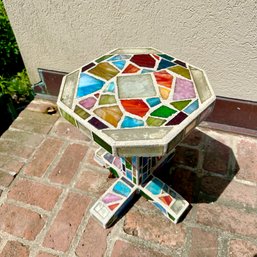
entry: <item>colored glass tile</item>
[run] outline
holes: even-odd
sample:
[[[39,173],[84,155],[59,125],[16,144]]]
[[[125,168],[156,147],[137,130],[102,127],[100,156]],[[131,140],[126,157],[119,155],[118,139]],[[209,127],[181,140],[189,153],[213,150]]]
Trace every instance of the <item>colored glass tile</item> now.
[[[153,55],[156,60],[160,60],[160,57],[157,55],[153,54]]]
[[[135,127],[144,126],[144,121],[134,118],[133,118],[126,116],[125,117],[121,125],[121,128],[130,128]]]
[[[89,110],[90,109],[94,106],[97,100],[95,97],[89,97],[87,98],[86,98],[80,101],[79,104],[83,106],[85,108]]]
[[[122,70],[124,67],[126,63],[126,61],[122,60],[120,61],[115,61],[111,63],[116,66],[119,70]]]
[[[161,61],[159,63],[157,70],[159,70],[167,68],[176,65],[172,62],[168,61],[164,59],[161,59]]]
[[[155,98],[150,98],[146,99],[147,103],[151,106],[149,107],[153,107],[161,103],[160,98],[158,97],[153,97]]]
[[[101,95],[100,99],[99,100],[99,105],[112,104],[116,103],[116,100],[114,95]]]
[[[152,193],[153,195],[157,195],[161,193],[161,191],[163,184],[161,181],[155,178],[146,186],[146,189]]]
[[[95,63],[90,63],[88,64],[84,66],[83,66],[81,71],[83,72],[95,66]]]
[[[74,118],[66,112],[60,108],[61,109],[59,109],[63,118],[64,118],[73,125],[76,126],[76,122]]]
[[[80,78],[78,86],[77,94],[77,98],[80,97],[84,96],[97,91],[101,89],[103,87],[104,83],[103,81],[89,75],[84,73],[80,73]]]
[[[165,71],[162,71],[158,72],[154,72],[154,74],[157,84],[164,86],[168,88],[171,88],[172,83],[173,79],[173,76],[167,72]]]
[[[209,86],[203,71],[200,70],[192,67],[189,67],[190,70],[192,75],[193,80],[197,89],[198,94],[200,98],[201,103],[205,102],[206,100],[210,98],[212,94],[211,93]]]
[[[192,100],[186,100],[182,101],[174,102],[170,103],[170,104],[175,107],[175,108],[179,110],[183,110],[191,101]]]
[[[154,72],[152,71],[154,70],[146,69],[142,69],[141,74],[150,73]]]
[[[165,59],[170,61],[174,60],[174,58],[166,54],[159,54],[157,55]]]
[[[119,176],[118,172],[114,169],[111,167],[109,167],[109,171],[116,177],[118,178]]]
[[[126,177],[132,181],[132,172],[128,170],[126,170]]]
[[[100,215],[103,219],[106,218],[109,213],[108,209],[106,208],[102,202],[98,202],[96,206],[94,207],[94,211]]]
[[[157,202],[152,202],[155,206],[156,207],[163,213],[166,214],[167,212],[165,208],[163,206]]]
[[[139,71],[140,69],[137,67],[131,64],[129,64],[122,73],[135,73]]]
[[[114,55],[106,55],[102,56],[99,58],[94,61],[98,63],[99,63],[113,56]]]
[[[187,68],[186,63],[183,62],[179,60],[177,60],[173,62],[175,63],[186,68]]]
[[[121,177],[121,180],[126,183],[126,184],[132,188],[134,187],[134,184],[132,183],[124,177]]]
[[[92,131],[92,134],[94,141],[110,153],[112,153],[112,147],[108,144],[102,139],[94,133]]]
[[[171,208],[172,211],[176,214],[177,214],[181,211],[184,206],[184,204],[182,200],[178,199],[173,203],[175,204],[172,204],[170,208]]]
[[[176,125],[180,124],[183,120],[187,118],[187,115],[182,112],[179,112],[175,117],[166,124],[166,126],[172,125]]]
[[[170,89],[161,87],[159,87],[159,91],[162,98],[163,99],[165,100],[168,99],[170,93]]]
[[[123,196],[128,197],[131,191],[131,190],[127,185],[120,181],[118,181],[113,188],[113,190],[114,192]]]
[[[109,127],[102,122],[96,118],[94,117],[93,117],[89,120],[87,121],[96,128],[99,129],[104,129]]]
[[[148,112],[149,108],[148,106],[143,100],[139,99],[132,99],[130,100],[121,100],[121,103],[124,109],[128,112],[141,117],[144,117],[147,112]]]
[[[151,116],[161,117],[166,118],[170,117],[172,115],[177,112],[177,111],[166,106],[162,106],[160,107],[151,113]]]
[[[136,54],[129,60],[132,62],[136,64],[141,67],[143,67],[154,68],[155,64],[155,60],[151,55],[147,54]]]
[[[106,80],[109,80],[115,76],[119,73],[119,70],[118,70],[113,66],[107,62],[102,62],[104,63],[100,63],[96,66],[88,71],[88,72],[93,74],[97,76]]]
[[[147,125],[150,126],[156,126],[158,127],[162,125],[162,124],[166,122],[166,120],[161,119],[152,117],[148,117],[146,121]]]
[[[94,110],[94,113],[98,115],[101,118],[111,124],[115,127],[117,127],[118,123],[120,120],[123,114],[120,109],[119,106],[111,106],[109,107],[101,107],[97,109]]]
[[[194,98],[196,97],[195,92],[194,86],[192,82],[184,79],[178,78],[176,78],[176,80],[174,92],[173,99],[176,100],[180,100]]]
[[[118,93],[120,99],[127,98],[147,97],[156,96],[156,92],[152,79],[151,75],[147,74],[142,74],[144,75],[126,76],[121,76],[117,77]]]
[[[126,160],[125,163],[127,169],[132,170],[132,166],[130,162]],[[127,158],[130,159],[132,158]]]
[[[162,201],[162,202],[168,206],[170,205],[173,199],[172,200],[171,196],[167,195],[166,196],[162,196],[158,198]]]
[[[146,198],[147,200],[152,201],[154,200],[147,194],[141,190],[140,193],[140,194]]]
[[[74,112],[83,119],[85,119],[89,117],[91,115],[88,113],[84,110],[78,106],[76,105]]]
[[[115,91],[115,83],[114,82],[110,82],[106,87],[104,90],[104,92],[110,92],[114,93]]]
[[[76,87],[78,80],[79,73],[80,71],[78,70],[70,74],[65,77],[64,85],[62,90],[61,99],[60,99],[64,104],[70,108],[72,107],[72,105],[74,97]]]
[[[111,202],[116,202],[122,200],[122,197],[119,196],[115,194],[111,193],[107,193],[103,198],[102,201],[106,204],[113,203]]]
[[[111,211],[112,210],[116,209],[120,204],[121,203],[114,203],[116,204],[108,205],[108,207]]]
[[[130,55],[121,54],[119,55],[114,56],[107,60],[110,61],[116,61],[121,60],[128,59],[132,56]]]
[[[113,159],[114,161],[114,156],[109,153],[106,153],[104,156],[105,159],[110,163],[112,163]]]
[[[171,71],[176,73],[188,79],[191,79],[190,73],[188,69],[184,67],[180,66],[175,66],[168,69],[171,70]]]
[[[113,163],[118,169],[121,169],[121,162],[119,157],[115,157]]]
[[[199,105],[198,100],[196,100],[192,103],[186,108],[184,110],[185,113],[190,114],[192,113],[199,108]]]
[[[99,98],[99,95],[101,94],[97,93],[93,95],[97,98]]]
[[[161,53],[161,52],[152,48],[120,48],[118,49],[117,49],[111,52],[111,54],[139,54],[143,53],[146,54],[144,53],[151,54],[157,54]]]

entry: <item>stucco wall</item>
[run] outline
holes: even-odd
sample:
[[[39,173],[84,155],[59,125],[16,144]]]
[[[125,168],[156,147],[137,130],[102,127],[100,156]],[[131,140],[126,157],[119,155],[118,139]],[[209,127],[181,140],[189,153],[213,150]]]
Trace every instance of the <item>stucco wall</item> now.
[[[257,101],[257,0],[228,1],[200,0],[195,1],[189,0],[115,0],[75,0],[69,1],[55,0],[5,0],[4,2],[29,74],[32,82],[36,84],[39,80],[37,68],[44,68],[68,72],[104,53],[114,48],[124,46],[151,46],[164,51],[204,69],[205,69],[217,95],[242,99]]]

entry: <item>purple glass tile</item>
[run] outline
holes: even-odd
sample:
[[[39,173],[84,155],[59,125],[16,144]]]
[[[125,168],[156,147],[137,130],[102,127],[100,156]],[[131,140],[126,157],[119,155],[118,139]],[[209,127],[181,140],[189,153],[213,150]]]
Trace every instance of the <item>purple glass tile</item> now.
[[[94,106],[97,100],[97,99],[93,97],[89,97],[87,98],[82,100],[78,103],[81,105],[85,108],[89,110],[90,109]]]
[[[113,155],[109,154],[111,153],[106,153],[104,156],[104,157],[109,163],[113,163],[112,162],[114,158]]]
[[[88,122],[92,125],[98,129],[104,129],[109,127],[103,123],[99,120],[97,118],[93,117],[94,118],[91,118]]]
[[[175,116],[175,117],[166,124],[166,126],[173,125],[177,125],[181,123],[186,117],[187,119],[187,115],[185,113],[181,112],[180,113]]]
[[[95,66],[95,64],[94,63],[90,63],[88,64],[83,67],[82,68],[82,72],[83,72]]]
[[[186,64],[183,62],[179,60],[177,60],[173,62],[175,63],[186,68],[187,68]]]
[[[102,200],[105,204],[109,204],[108,203],[119,201],[123,199],[121,197],[111,193],[107,193]]]
[[[176,78],[175,88],[174,93],[173,99],[176,100],[187,99],[194,98],[196,97],[193,83],[190,81],[184,79],[178,78]]]

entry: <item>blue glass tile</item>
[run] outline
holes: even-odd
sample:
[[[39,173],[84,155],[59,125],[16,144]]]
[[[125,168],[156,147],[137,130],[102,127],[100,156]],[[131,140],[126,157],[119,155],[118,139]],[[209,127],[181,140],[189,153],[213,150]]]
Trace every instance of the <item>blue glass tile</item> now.
[[[104,91],[105,92],[114,92],[115,90],[115,83],[113,82],[111,82]]]
[[[111,63],[114,65],[119,69],[122,70],[124,67],[126,63],[126,61],[122,60],[120,61],[116,61]]]
[[[151,107],[155,106],[161,103],[160,98],[158,97],[154,97],[156,98],[150,98],[146,99],[147,102],[150,106]]]
[[[166,214],[167,212],[164,207],[161,206],[163,205],[161,205],[157,202],[152,202],[162,213]]]
[[[185,113],[190,114],[192,113],[199,108],[199,104],[197,99],[196,101],[195,101],[191,104],[185,109],[184,110]]]
[[[174,60],[174,58],[166,54],[158,54],[159,56],[165,59],[170,61]]]
[[[157,195],[161,193],[161,188],[162,190],[163,183],[157,179],[154,178],[148,185],[146,188],[148,190],[149,190],[152,194]]]
[[[149,69],[144,69],[141,71],[141,74],[148,73],[150,73],[154,71]]]
[[[126,170],[126,177],[132,181],[132,172],[131,172],[128,170]]]
[[[80,80],[78,85],[77,98],[80,97],[84,96],[97,91],[101,89],[103,86],[105,82],[104,82],[101,80],[95,78],[87,74],[83,73],[81,73],[80,76]]]
[[[112,57],[107,61],[115,61],[119,60],[128,59],[132,56],[129,55],[117,55]]]
[[[135,168],[137,164],[137,158],[138,157],[134,156],[132,158],[132,164]]]
[[[125,117],[121,125],[121,128],[135,127],[144,126],[144,121],[137,119],[126,116]]]
[[[128,197],[131,191],[131,189],[125,184],[120,181],[118,181],[113,188],[113,190],[114,192],[123,196]]]
[[[168,61],[164,59],[161,59],[161,60],[158,66],[157,70],[159,70],[167,68],[176,65],[172,62]]]

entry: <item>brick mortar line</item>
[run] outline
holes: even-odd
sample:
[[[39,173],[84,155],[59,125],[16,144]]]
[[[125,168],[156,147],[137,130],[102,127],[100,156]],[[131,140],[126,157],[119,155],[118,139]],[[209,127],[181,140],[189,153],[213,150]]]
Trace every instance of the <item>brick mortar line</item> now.
[[[184,242],[184,246],[183,247],[181,256],[184,257],[185,257],[189,256],[190,250],[192,246],[192,228],[191,228],[187,226],[185,227],[186,233]]]

